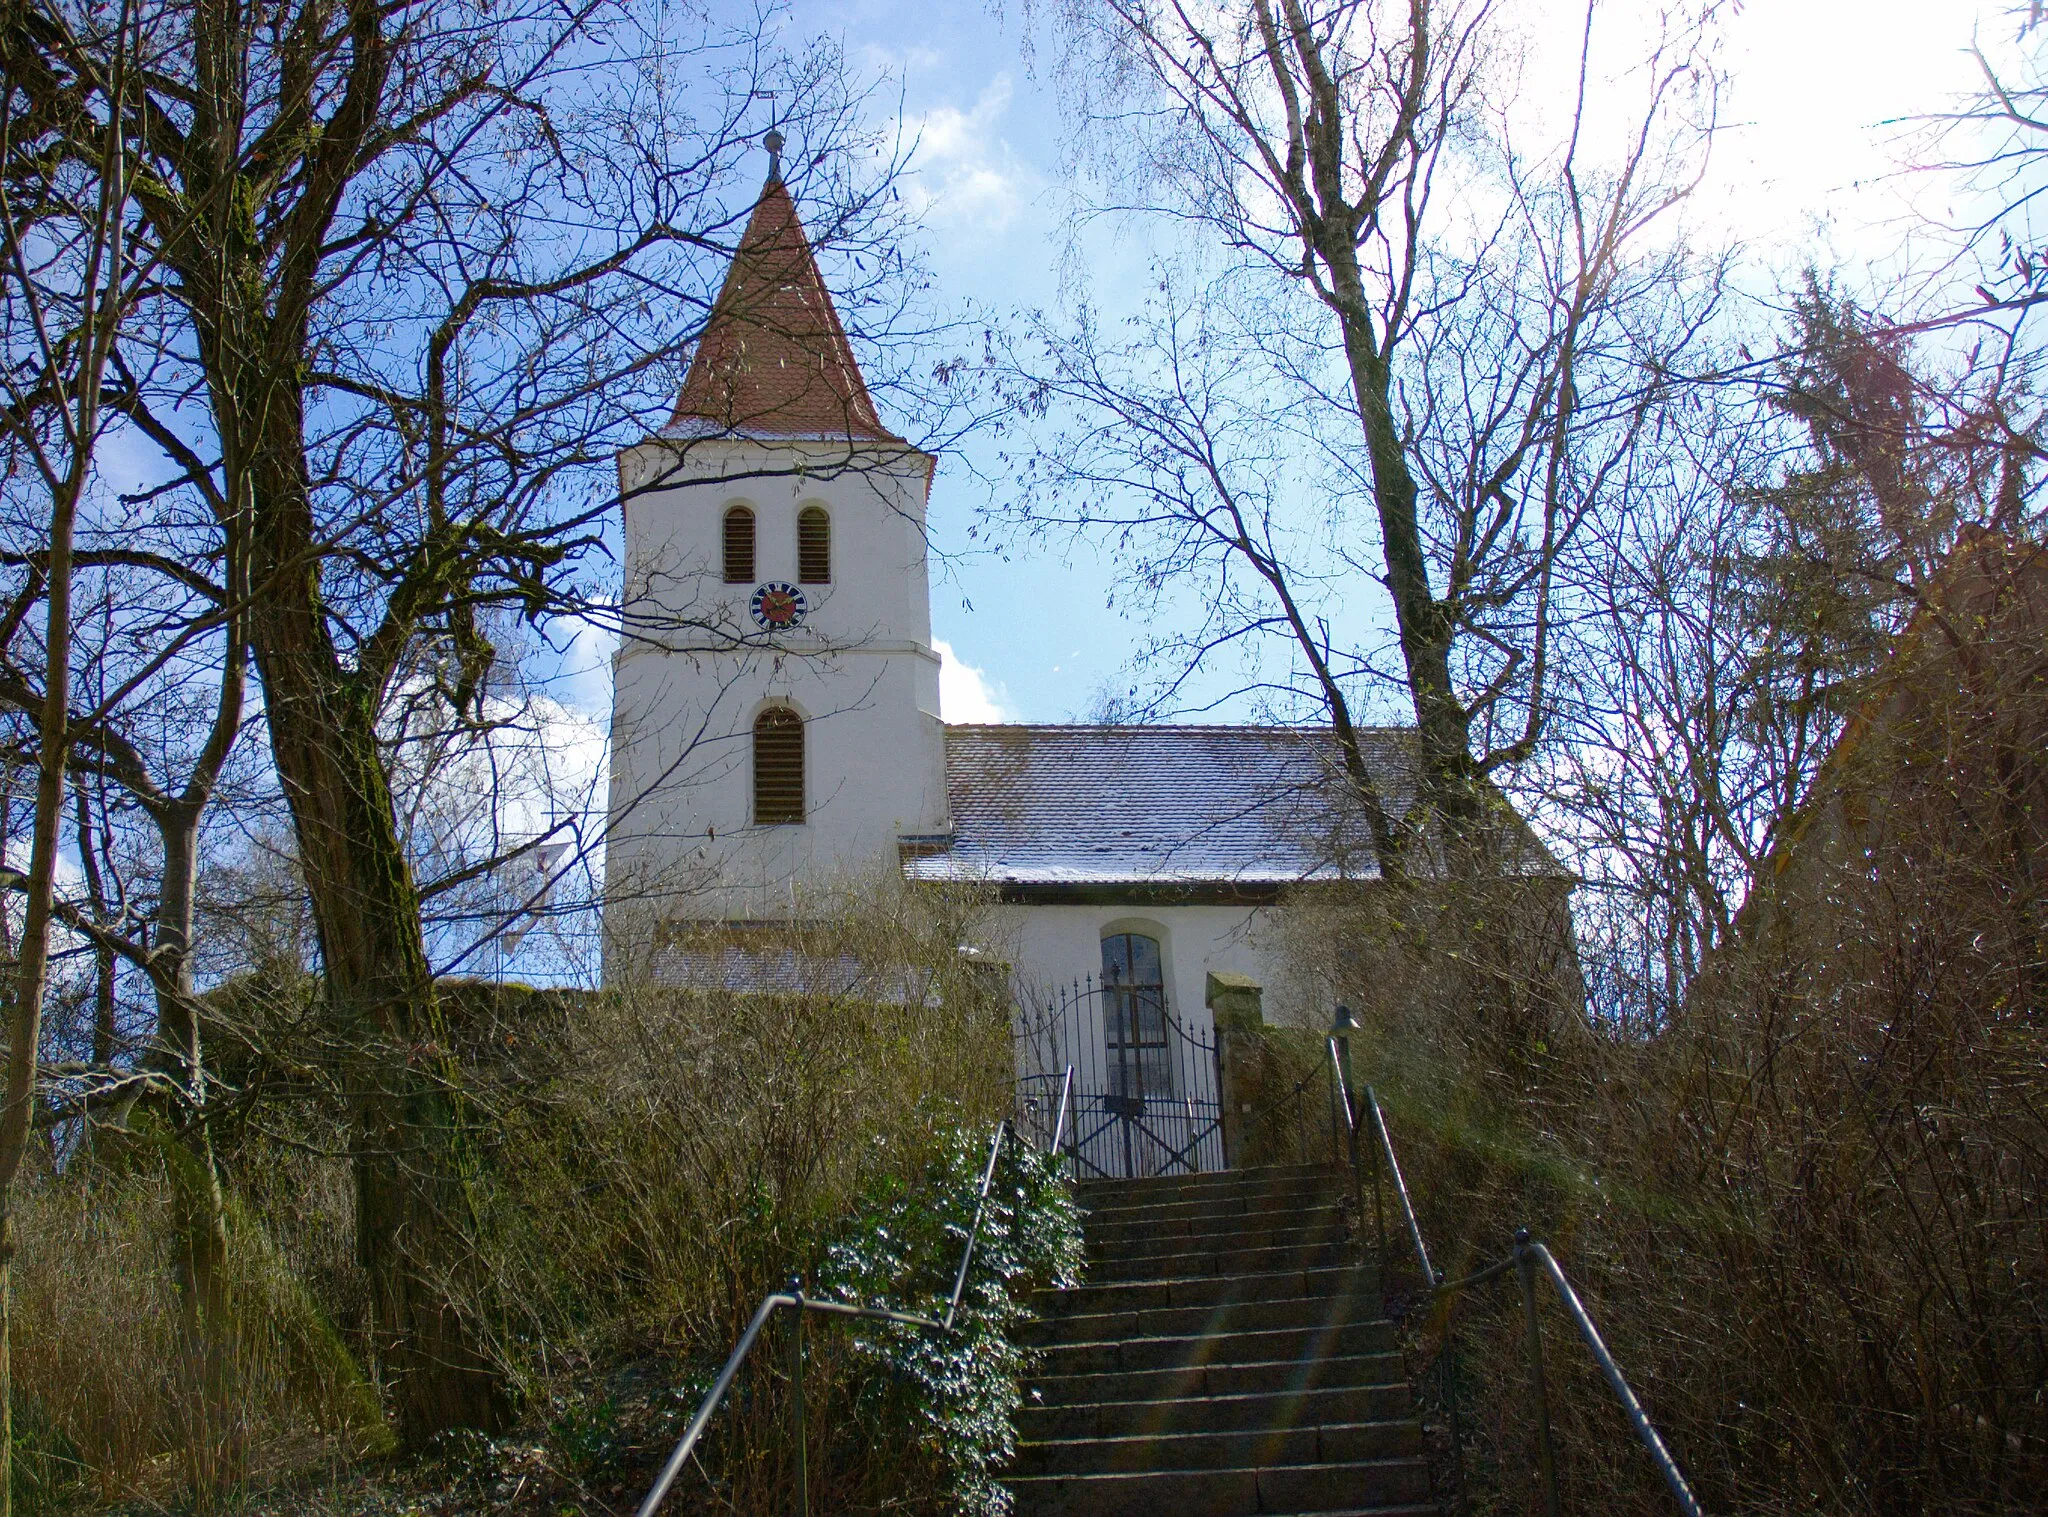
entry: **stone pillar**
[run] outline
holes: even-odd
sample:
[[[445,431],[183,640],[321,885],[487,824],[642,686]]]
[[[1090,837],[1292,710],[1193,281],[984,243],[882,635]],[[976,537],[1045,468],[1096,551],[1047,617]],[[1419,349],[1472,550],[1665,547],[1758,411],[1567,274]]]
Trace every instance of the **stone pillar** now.
[[[1226,1168],[1239,1167],[1246,1135],[1241,1122],[1252,1104],[1258,1056],[1258,1029],[1263,1023],[1262,986],[1246,975],[1212,971],[1206,976],[1205,1001],[1211,1012],[1217,1040],[1218,1062],[1218,1092]]]

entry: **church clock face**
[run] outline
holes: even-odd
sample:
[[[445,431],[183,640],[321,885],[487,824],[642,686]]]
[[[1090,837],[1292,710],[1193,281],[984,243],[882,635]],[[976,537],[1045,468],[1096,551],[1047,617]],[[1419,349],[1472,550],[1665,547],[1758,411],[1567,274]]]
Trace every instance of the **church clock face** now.
[[[784,631],[800,626],[808,612],[807,600],[801,589],[794,585],[782,582],[770,582],[759,585],[751,597],[750,612],[759,626],[767,631]]]

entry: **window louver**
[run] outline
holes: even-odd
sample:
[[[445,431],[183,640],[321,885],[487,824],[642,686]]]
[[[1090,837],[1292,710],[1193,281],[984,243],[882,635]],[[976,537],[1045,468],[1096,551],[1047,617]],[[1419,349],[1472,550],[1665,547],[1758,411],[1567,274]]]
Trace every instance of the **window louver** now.
[[[726,512],[723,521],[723,579],[727,584],[752,584],[755,579],[755,517],[746,507],[733,507]]]
[[[804,735],[802,719],[787,708],[772,708],[757,717],[753,732],[754,790],[754,819],[757,826],[802,823],[805,818]]]
[[[799,582],[805,584],[826,584],[831,582],[830,557],[830,522],[828,514],[820,507],[812,506],[800,511],[798,518],[798,544]]]

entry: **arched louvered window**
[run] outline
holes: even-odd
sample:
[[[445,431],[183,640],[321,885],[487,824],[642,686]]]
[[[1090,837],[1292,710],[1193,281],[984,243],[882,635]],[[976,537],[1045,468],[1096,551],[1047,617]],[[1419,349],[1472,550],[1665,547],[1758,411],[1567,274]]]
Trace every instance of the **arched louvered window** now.
[[[803,584],[827,584],[831,583],[830,519],[823,507],[806,506],[798,515],[798,581]]]
[[[805,819],[804,731],[801,717],[789,708],[775,707],[763,711],[756,719],[753,732],[754,820],[757,825],[801,824]]]
[[[727,584],[752,584],[756,579],[755,520],[753,512],[745,506],[734,506],[726,511],[723,521],[723,579]]]

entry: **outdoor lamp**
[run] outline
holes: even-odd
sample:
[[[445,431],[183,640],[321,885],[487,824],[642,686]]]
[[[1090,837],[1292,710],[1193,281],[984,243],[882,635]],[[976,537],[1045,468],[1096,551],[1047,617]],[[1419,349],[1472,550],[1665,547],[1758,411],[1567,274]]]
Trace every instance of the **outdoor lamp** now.
[[[1351,1059],[1350,1040],[1353,1033],[1361,1030],[1361,1026],[1348,1006],[1340,1004],[1336,1009],[1335,1016],[1330,1029],[1330,1037],[1335,1040],[1340,1068],[1347,1094],[1354,1088]]]

